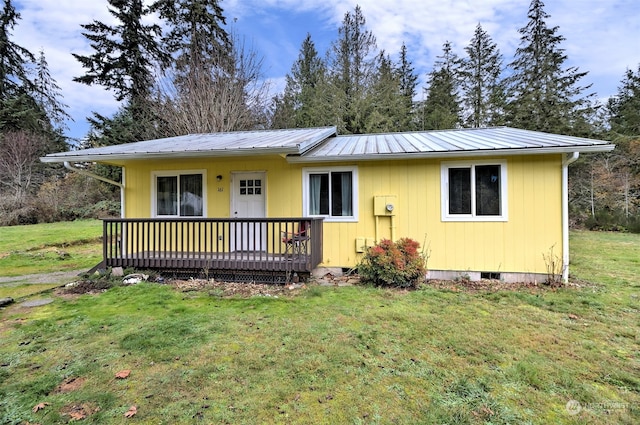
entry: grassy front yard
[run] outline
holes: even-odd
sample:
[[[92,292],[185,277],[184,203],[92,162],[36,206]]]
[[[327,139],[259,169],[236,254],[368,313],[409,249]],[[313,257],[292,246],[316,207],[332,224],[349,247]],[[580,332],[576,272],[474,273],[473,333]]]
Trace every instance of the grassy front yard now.
[[[49,223],[25,226],[0,227],[0,276],[17,276],[55,271],[74,270],[87,270],[99,263],[102,259],[102,222],[98,220],[80,220],[72,222]]]
[[[311,287],[281,297],[222,298],[217,291],[180,292],[167,285],[148,284],[114,288],[98,295],[58,298],[52,304],[32,309],[13,307],[0,312],[0,423],[64,423],[83,416],[83,423],[215,423],[402,424],[433,423],[634,424],[640,422],[640,235],[574,232],[572,236],[572,273],[580,285],[556,290],[533,288],[501,292],[437,289],[427,286],[411,293],[359,287]],[[114,377],[121,370],[132,371],[125,380]],[[137,410],[132,418],[123,416],[133,405]]]

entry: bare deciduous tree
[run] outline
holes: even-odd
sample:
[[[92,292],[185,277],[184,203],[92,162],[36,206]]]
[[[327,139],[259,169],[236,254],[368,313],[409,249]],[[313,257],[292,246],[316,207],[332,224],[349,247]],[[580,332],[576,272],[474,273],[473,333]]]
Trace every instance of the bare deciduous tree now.
[[[199,71],[183,75],[178,79],[175,71],[165,73],[164,78],[160,78],[156,89],[157,93],[156,113],[160,120],[164,136],[171,136],[200,133],[219,132],[264,128],[267,122],[266,118],[269,90],[269,83],[261,78],[262,59],[255,52],[234,40],[231,58],[223,54],[213,59],[213,63],[203,62]]]
[[[39,162],[39,155],[45,142],[40,136],[24,131],[12,131],[0,135],[0,183],[2,187],[10,196],[14,196],[19,203],[24,200],[34,184],[35,177],[34,168]]]

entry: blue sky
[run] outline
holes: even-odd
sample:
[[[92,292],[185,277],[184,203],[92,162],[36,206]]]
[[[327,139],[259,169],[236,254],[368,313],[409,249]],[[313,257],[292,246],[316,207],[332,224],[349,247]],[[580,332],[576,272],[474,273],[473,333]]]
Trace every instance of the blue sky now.
[[[519,43],[518,29],[526,25],[529,0],[359,0],[221,0],[228,25],[263,59],[263,75],[270,81],[273,92],[282,89],[285,77],[297,57],[303,40],[309,32],[320,54],[324,54],[334,40],[345,13],[359,4],[367,21],[367,26],[377,38],[378,49],[383,49],[395,59],[403,42],[407,44],[409,53],[422,87],[437,55],[441,54],[442,44],[447,40],[451,42],[456,53],[462,56],[478,22],[491,36],[509,63]],[[72,77],[82,75],[84,71],[70,53],[88,54],[92,53],[79,25],[95,20],[110,21],[106,0],[12,0],[22,17],[13,33],[13,40],[37,54],[40,49],[44,50],[53,76],[62,89],[63,99],[75,121],[69,123],[68,136],[81,139],[88,131],[87,117],[94,111],[109,115],[119,108],[111,94],[99,86],[89,87],[73,82]],[[581,82],[594,85],[591,90],[604,100],[614,94],[626,69],[637,70],[640,63],[640,3],[636,0],[545,0],[545,9],[550,16],[546,24],[559,27],[558,33],[566,38],[562,46],[568,56],[567,66],[575,66],[589,74]]]

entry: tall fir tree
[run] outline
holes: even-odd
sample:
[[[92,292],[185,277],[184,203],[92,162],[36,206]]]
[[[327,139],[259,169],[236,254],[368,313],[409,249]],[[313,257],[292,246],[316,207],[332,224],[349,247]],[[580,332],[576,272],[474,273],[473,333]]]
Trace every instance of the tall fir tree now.
[[[0,99],[2,100],[24,93],[31,93],[33,84],[28,74],[28,65],[35,61],[34,55],[27,49],[17,44],[11,40],[12,32],[17,22],[20,18],[20,15],[12,4],[10,0],[3,0],[3,6],[2,13],[0,17]]]
[[[274,129],[282,129],[295,128],[295,118],[294,101],[293,97],[289,94],[285,87],[285,91],[277,94],[272,98],[270,106],[270,121],[269,128]]]
[[[416,91],[418,84],[418,75],[415,74],[415,70],[408,58],[408,49],[404,42],[401,48],[399,62],[396,68],[396,72],[399,78],[400,90],[400,94],[402,98],[402,115],[396,131],[409,131],[415,129],[414,114],[414,99],[416,96]]]
[[[506,118],[509,125],[519,128],[571,135],[577,127],[582,129],[591,114],[593,94],[582,94],[591,86],[580,86],[579,82],[588,72],[578,72],[578,67],[564,67],[567,57],[560,45],[566,39],[558,33],[558,27],[548,27],[546,21],[550,16],[545,12],[543,0],[532,0],[528,12],[528,23],[518,31],[521,35],[520,44],[516,51],[514,59],[510,64],[512,74],[507,80],[508,85],[507,92]]]
[[[366,20],[360,7],[356,6],[354,12],[347,12],[338,31],[338,39],[332,43],[330,55],[330,71],[333,90],[333,103],[339,114],[339,120],[337,124],[340,130],[347,133],[358,134],[365,131],[365,117],[369,102],[368,95],[373,73],[376,67],[376,39],[372,32],[366,29]]]
[[[20,15],[16,10],[10,0],[4,0],[0,22],[0,132],[13,131],[26,131],[40,134],[44,129],[43,124],[47,123],[48,119],[33,97],[35,86],[29,75],[29,70],[35,60],[33,54],[27,49],[17,44],[11,39],[13,29],[20,19]]]
[[[307,34],[301,46],[299,54],[286,78],[285,92],[276,99],[276,109],[274,113],[274,126],[279,128],[297,127],[295,128],[315,127],[329,124],[325,108],[320,107],[322,99],[318,90],[326,76],[326,65],[318,53],[310,34]]]
[[[62,134],[65,129],[68,129],[66,122],[73,119],[66,111],[67,105],[62,102],[62,92],[56,81],[51,75],[44,51],[40,50],[36,64],[36,74],[34,80],[35,100],[45,112],[49,118],[53,131]]]
[[[132,126],[119,137],[106,137],[121,127],[122,120],[118,117],[110,118],[96,113],[89,120],[93,128],[92,133],[106,136],[102,138],[89,138],[99,145],[108,145],[117,141],[130,142],[156,137],[156,120],[151,108],[151,96],[154,79],[154,68],[160,63],[167,63],[168,59],[167,53],[163,50],[157,40],[161,30],[158,24],[143,24],[142,19],[151,12],[145,7],[142,0],[108,0],[108,10],[118,23],[112,26],[96,20],[91,23],[81,25],[86,31],[82,33],[89,41],[94,52],[89,55],[72,54],[85,69],[85,74],[74,78],[74,81],[89,85],[100,85],[113,92],[116,100],[125,102],[122,113],[132,118],[126,121]]]
[[[63,98],[61,90],[55,79],[51,76],[44,51],[40,50],[35,66],[34,91],[33,97],[38,108],[48,119],[42,123],[43,133],[45,144],[43,148],[46,153],[66,151],[69,147],[68,140],[64,135],[64,131],[68,128],[67,121],[72,119],[65,109],[69,107],[60,100]],[[43,167],[45,172],[54,170],[51,166]]]
[[[206,72],[212,66],[219,66],[222,59],[229,63],[232,48],[231,43],[231,37],[225,29],[226,19],[218,0],[158,0],[151,6],[150,10],[159,12],[159,16],[166,22],[168,31],[162,36],[162,43],[166,50],[172,57],[171,64],[177,69],[177,75],[183,78],[189,78],[190,74]]]
[[[607,107],[610,117],[610,123],[611,131],[615,134],[636,138],[640,138],[640,64],[636,72],[630,69],[626,70],[616,95],[609,99]]]
[[[460,74],[459,76],[460,64],[460,60],[456,54],[452,51],[452,46],[448,40],[443,45],[443,52],[435,63],[434,68],[429,75],[426,91],[426,99],[421,107],[419,128],[423,130],[429,130],[450,129],[459,127],[461,120],[461,107],[458,95]]]
[[[147,25],[142,23],[142,18],[149,14],[149,9],[145,8],[142,0],[108,0],[108,11],[119,24],[111,25],[95,20],[91,23],[81,25],[86,31],[82,33],[89,41],[94,52],[89,55],[72,54],[86,70],[84,75],[74,78],[74,81],[89,85],[99,84],[113,92],[117,101],[131,101],[148,98],[154,80],[153,69],[157,62],[163,62],[167,60],[166,52],[162,50],[156,38],[160,35],[161,30],[157,24]]]
[[[501,125],[504,112],[504,87],[501,80],[502,68],[502,56],[496,44],[479,23],[475,30],[474,35],[469,44],[465,49],[467,55],[462,61],[461,72],[462,76],[461,83],[462,99],[464,107],[464,125],[474,128]]]
[[[365,119],[365,129],[366,133],[375,133],[400,131],[401,124],[406,116],[406,108],[405,99],[402,95],[400,77],[399,72],[395,68],[389,56],[381,52],[377,61],[378,66],[371,89],[371,100]]]

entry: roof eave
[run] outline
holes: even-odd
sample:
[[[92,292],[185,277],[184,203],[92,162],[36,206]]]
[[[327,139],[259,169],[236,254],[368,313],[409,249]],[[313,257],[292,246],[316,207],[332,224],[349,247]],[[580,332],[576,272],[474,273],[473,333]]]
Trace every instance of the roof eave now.
[[[286,155],[299,153],[297,148],[249,148],[245,149],[194,151],[178,151],[172,152],[117,154],[85,154],[52,156],[48,155],[39,159],[43,162],[46,163],[79,162],[106,162],[156,159],[197,158],[227,157],[250,156]]]
[[[287,162],[292,163],[329,162],[362,161],[389,160],[424,159],[463,158],[473,157],[496,156],[537,155],[566,153],[579,152],[583,153],[602,152],[611,152],[616,146],[612,144],[600,145],[564,147],[528,148],[519,148],[476,150],[454,151],[426,152],[395,153],[383,154],[379,153],[367,154],[320,156],[298,156],[300,155],[287,156]]]

